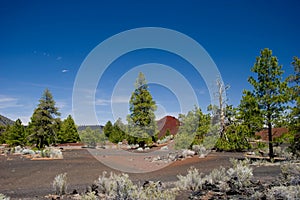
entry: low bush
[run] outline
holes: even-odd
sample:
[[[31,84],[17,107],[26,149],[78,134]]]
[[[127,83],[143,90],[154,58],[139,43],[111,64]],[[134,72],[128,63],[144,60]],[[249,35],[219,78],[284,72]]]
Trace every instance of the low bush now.
[[[46,147],[46,148],[40,151],[39,153],[41,157],[43,157],[55,159],[62,159],[63,157],[63,155],[60,149],[58,149],[51,147]]]
[[[103,173],[96,182],[96,184],[98,187],[99,196],[103,199],[126,200],[142,200],[155,199],[168,200],[175,199],[177,192],[176,194],[177,188],[169,189],[164,189],[163,187],[159,187],[160,182],[150,182],[145,186],[138,186],[132,183],[127,174],[122,174],[118,175],[112,172],[107,176],[107,172],[103,172]]]
[[[240,188],[249,186],[253,177],[253,168],[250,167],[250,161],[247,159],[244,160],[230,159],[231,163],[232,163],[233,167],[228,169],[227,172],[233,183]]]
[[[177,185],[180,189],[189,190],[195,191],[200,190],[202,189],[202,185],[203,185],[205,181],[202,173],[199,173],[199,170],[195,168],[191,168],[188,170],[188,174],[185,176],[179,175],[176,177],[180,180],[177,183]]]
[[[267,190],[266,194],[266,198],[269,199],[300,199],[300,185],[295,185],[297,186],[276,186],[271,188]]]
[[[281,174],[280,176],[282,183],[289,185],[300,185],[300,165],[296,163],[291,163],[289,162],[282,165],[281,166]]]
[[[58,195],[62,195],[66,194],[67,186],[67,173],[62,173],[64,174],[60,174],[55,177],[53,183],[53,187],[55,191],[56,194]]]
[[[94,193],[96,192],[87,192],[87,193],[81,196],[81,200],[98,200],[98,198],[96,194]]]
[[[8,197],[5,195],[1,193],[0,194],[0,200],[10,200],[10,197]]]

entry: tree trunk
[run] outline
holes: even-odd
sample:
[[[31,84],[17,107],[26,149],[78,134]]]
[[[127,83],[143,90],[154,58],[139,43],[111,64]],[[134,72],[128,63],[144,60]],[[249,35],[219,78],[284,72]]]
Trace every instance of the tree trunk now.
[[[273,149],[272,134],[272,126],[271,122],[268,122],[268,131],[269,145],[269,155],[270,159],[273,159],[274,157]]]
[[[223,103],[224,101],[223,96],[222,96],[225,91],[224,87],[221,82],[219,78],[217,81],[218,89],[219,89],[218,93],[219,101],[220,117],[220,136],[221,138],[225,137],[226,140],[228,140],[225,133],[225,118],[224,107]]]

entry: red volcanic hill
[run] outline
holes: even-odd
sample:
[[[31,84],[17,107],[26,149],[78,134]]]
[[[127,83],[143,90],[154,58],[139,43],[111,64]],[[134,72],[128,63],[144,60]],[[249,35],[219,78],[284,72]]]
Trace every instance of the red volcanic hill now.
[[[164,137],[168,129],[170,132],[170,134],[175,135],[177,134],[180,123],[178,119],[172,116],[165,116],[165,117],[157,121],[158,130],[159,130],[158,138],[160,138]]]
[[[277,138],[288,132],[288,129],[283,127],[279,128],[272,128],[272,136],[273,138]],[[256,136],[260,136],[262,140],[264,140],[268,141],[268,129],[264,129],[260,131],[255,133]]]

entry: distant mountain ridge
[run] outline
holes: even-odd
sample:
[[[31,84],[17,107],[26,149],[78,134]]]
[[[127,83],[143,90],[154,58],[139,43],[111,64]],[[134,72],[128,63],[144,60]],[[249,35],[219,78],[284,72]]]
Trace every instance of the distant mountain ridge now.
[[[14,122],[14,121],[0,114],[0,126],[12,125]]]

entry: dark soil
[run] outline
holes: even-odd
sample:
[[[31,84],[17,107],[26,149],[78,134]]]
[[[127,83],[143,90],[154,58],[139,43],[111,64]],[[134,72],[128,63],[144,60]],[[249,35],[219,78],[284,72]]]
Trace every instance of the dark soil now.
[[[0,192],[14,199],[43,199],[46,195],[53,194],[52,183],[55,176],[61,173],[67,172],[68,182],[68,192],[72,192],[75,188],[79,192],[84,192],[88,186],[92,185],[97,178],[101,175],[103,171],[121,173],[106,166],[93,157],[86,149],[68,149],[63,152],[64,159],[60,160],[31,160],[20,155],[0,156]],[[181,161],[177,161],[163,169],[149,173],[135,174],[129,174],[132,181],[142,183],[147,180],[159,180],[163,182],[177,181],[177,174],[186,174],[188,169],[193,166],[199,169],[202,173],[207,174],[215,168],[222,166],[227,167],[231,166],[229,159],[233,157],[236,158],[241,158],[244,156],[240,153],[227,153],[213,152],[205,158],[194,157]],[[279,175],[280,171],[279,166],[268,166],[266,167],[255,167],[254,174],[257,180],[264,181],[274,180]]]

